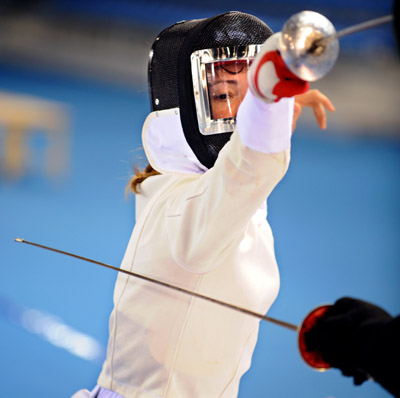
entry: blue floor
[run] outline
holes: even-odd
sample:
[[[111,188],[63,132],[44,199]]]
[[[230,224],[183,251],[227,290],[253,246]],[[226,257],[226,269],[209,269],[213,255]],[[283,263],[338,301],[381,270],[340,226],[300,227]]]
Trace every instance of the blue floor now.
[[[0,66],[0,90],[28,94],[66,103],[71,116],[71,161],[68,173],[56,181],[45,178],[41,161],[32,162],[30,172],[16,180],[0,177],[0,342],[1,346],[0,377],[1,398],[48,398],[68,397],[79,388],[95,386],[107,339],[108,317],[111,310],[115,273],[81,261],[14,242],[16,236],[119,266],[134,223],[134,197],[125,198],[124,190],[134,164],[141,161],[140,138],[141,126],[148,111],[147,93],[77,79]],[[298,324],[310,310],[322,303],[331,302],[344,295],[352,295],[380,304],[393,314],[400,313],[400,177],[400,141],[392,139],[364,138],[338,136],[328,132],[300,131],[294,135],[291,166],[286,177],[269,199],[269,219],[275,235],[277,256],[281,272],[281,292],[269,315]],[[250,371],[243,378],[239,398],[333,397],[382,398],[390,395],[371,381],[358,388],[334,370],[321,374],[306,367],[298,353],[295,333],[263,322]],[[45,144],[37,138],[31,145],[40,152]],[[91,347],[86,357],[78,347]]]

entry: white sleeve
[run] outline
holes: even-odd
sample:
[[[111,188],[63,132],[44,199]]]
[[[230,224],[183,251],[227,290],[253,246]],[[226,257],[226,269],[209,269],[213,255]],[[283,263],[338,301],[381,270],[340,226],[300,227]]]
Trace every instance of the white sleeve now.
[[[165,220],[170,251],[173,259],[186,270],[199,273],[206,272],[216,267],[230,252],[230,248],[237,243],[255,212],[266,199],[284,175],[288,167],[290,156],[289,151],[283,151],[279,153],[267,154],[251,149],[243,144],[238,134],[233,132],[231,139],[221,151],[214,167],[204,174],[187,184],[183,183],[168,199],[165,211]]]
[[[277,153],[289,149],[291,140],[294,103],[294,98],[281,98],[279,102],[273,103],[266,103],[257,98],[249,89],[239,108],[237,116],[237,130],[243,144],[252,149],[267,154]]]

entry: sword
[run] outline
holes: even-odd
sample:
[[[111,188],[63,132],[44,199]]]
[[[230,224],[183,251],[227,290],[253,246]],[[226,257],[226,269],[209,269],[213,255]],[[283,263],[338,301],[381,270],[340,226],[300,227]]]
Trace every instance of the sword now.
[[[171,284],[136,273],[120,268],[95,260],[75,254],[40,244],[32,242],[19,238],[15,238],[15,241],[19,243],[23,243],[54,252],[65,255],[98,265],[119,272],[126,274],[133,277],[177,291],[193,297],[195,297],[242,313],[280,326],[297,332],[300,328],[293,324],[268,316],[263,315],[245,308],[240,307],[217,299],[194,292]]]
[[[269,316],[263,315],[253,311],[207,296],[155,279],[117,267],[95,260],[75,254],[32,242],[19,238],[15,238],[15,242],[23,243],[54,252],[65,255],[98,265],[151,283],[180,292],[184,294],[204,300],[224,307],[256,318],[260,320],[266,321],[293,331],[297,332],[298,347],[300,355],[307,365],[318,371],[324,371],[332,367],[324,360],[318,351],[309,351],[305,342],[305,335],[325,313],[331,305],[320,305],[308,314],[299,326]]]
[[[312,47],[308,51],[312,52],[316,47],[324,42],[328,42],[335,39],[339,39],[343,37],[369,29],[379,26],[383,24],[388,23],[394,20],[394,15],[390,14],[384,16],[373,19],[357,24],[351,26],[338,31],[333,35],[327,36],[329,37],[322,38],[314,42]]]

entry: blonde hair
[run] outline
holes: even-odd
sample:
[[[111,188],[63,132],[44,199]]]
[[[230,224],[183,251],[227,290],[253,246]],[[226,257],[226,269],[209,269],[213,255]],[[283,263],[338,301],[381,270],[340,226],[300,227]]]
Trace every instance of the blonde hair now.
[[[147,178],[151,176],[160,174],[159,172],[154,169],[153,168],[149,163],[144,169],[145,170],[140,170],[136,165],[134,168],[134,175],[129,182],[127,186],[127,191],[130,190],[134,192],[135,194],[139,194],[140,192],[140,184]]]

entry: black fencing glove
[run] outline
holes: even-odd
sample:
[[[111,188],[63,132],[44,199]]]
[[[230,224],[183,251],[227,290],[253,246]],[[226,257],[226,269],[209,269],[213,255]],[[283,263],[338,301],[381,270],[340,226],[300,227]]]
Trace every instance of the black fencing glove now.
[[[360,385],[371,376],[375,378],[375,368],[379,368],[379,357],[382,353],[374,351],[376,337],[380,332],[381,327],[393,317],[382,309],[370,303],[361,300],[345,297],[336,301],[316,323],[314,327],[303,336],[308,350],[320,352],[324,360],[332,366],[341,370],[343,375],[353,377],[355,385]]]

